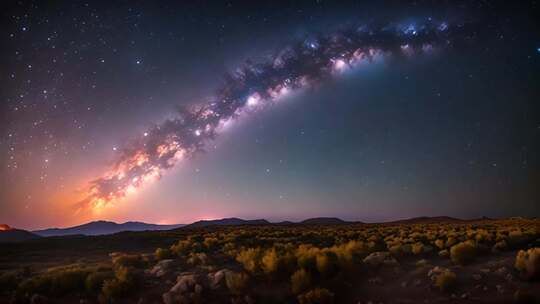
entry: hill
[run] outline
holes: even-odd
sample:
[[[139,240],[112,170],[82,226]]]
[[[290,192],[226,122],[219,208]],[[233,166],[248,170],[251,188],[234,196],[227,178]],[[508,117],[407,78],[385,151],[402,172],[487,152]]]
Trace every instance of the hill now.
[[[25,230],[16,229],[12,228],[9,226],[4,224],[0,224],[0,243],[11,242],[19,242],[34,239],[40,238],[41,237],[37,235],[32,233]]]
[[[181,224],[173,225],[165,225],[151,224],[140,222],[127,222],[119,224],[114,222],[106,221],[94,221],[82,225],[65,228],[55,228],[33,231],[37,235],[46,237],[51,236],[80,235],[103,235],[112,234],[125,231],[139,231],[162,230],[169,230],[185,226]]]
[[[421,217],[417,217],[406,219],[388,222],[385,223],[394,224],[428,224],[449,223],[457,223],[466,222],[466,220],[451,217],[447,216],[440,216],[430,217],[425,216]]]
[[[343,220],[339,218],[331,217],[318,217],[316,218],[310,218],[302,221],[298,224],[311,225],[336,225],[352,223]]]
[[[264,219],[247,220],[236,218],[223,218],[225,219],[211,220],[201,220],[185,226],[182,228],[197,228],[211,226],[215,226],[236,225],[267,225],[271,223]]]

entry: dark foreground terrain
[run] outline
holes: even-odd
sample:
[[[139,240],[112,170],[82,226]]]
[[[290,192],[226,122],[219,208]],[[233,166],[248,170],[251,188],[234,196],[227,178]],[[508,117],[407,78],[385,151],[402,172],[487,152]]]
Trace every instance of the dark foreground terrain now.
[[[442,223],[425,222],[421,223],[311,225],[307,224],[191,227],[169,231],[127,232],[104,236],[80,236],[41,238],[18,243],[0,244],[0,303],[537,303],[540,295],[540,220],[510,219]]]

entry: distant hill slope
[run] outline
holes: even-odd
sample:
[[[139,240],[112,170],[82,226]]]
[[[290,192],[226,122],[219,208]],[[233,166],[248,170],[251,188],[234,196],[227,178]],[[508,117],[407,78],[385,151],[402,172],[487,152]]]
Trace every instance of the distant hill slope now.
[[[33,231],[37,235],[45,237],[52,236],[79,235],[103,235],[112,234],[125,231],[136,231],[159,230],[170,230],[184,226],[183,224],[171,225],[165,225],[151,224],[140,222],[128,222],[120,224],[114,222],[104,221],[94,221],[82,225],[66,228],[55,228]]]
[[[11,242],[19,242],[33,239],[40,238],[40,236],[27,231],[18,229],[14,229],[4,224],[0,224],[0,243]]]
[[[398,224],[426,224],[447,223],[455,223],[466,222],[467,220],[460,219],[446,216],[440,216],[430,217],[425,216],[421,217],[418,217],[388,222],[385,223]]]
[[[236,218],[223,218],[225,219],[211,220],[201,220],[185,226],[182,228],[197,228],[211,226],[237,225],[266,225],[271,223],[264,219],[247,220]]]
[[[351,223],[343,220],[339,218],[331,217],[319,217],[315,218],[312,218],[301,221],[299,224],[312,225],[335,225]]]

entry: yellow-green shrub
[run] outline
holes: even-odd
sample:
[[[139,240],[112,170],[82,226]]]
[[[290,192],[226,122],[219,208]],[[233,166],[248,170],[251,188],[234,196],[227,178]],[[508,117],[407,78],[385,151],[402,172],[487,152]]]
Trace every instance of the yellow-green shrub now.
[[[187,263],[191,265],[208,265],[209,263],[209,259],[207,254],[203,252],[193,252],[189,254],[189,259],[188,257]]]
[[[236,257],[236,260],[241,263],[246,270],[251,273],[255,273],[259,271],[260,270],[261,254],[261,250],[258,248],[249,248],[241,251],[240,251]]]
[[[160,261],[161,260],[168,259],[172,258],[173,255],[171,250],[170,249],[162,248],[157,248],[154,254],[156,259],[156,260]]]
[[[493,247],[493,250],[499,251],[503,251],[507,249],[508,247],[507,242],[505,240],[501,240],[501,241],[496,242]]]
[[[298,300],[300,304],[333,304],[334,302],[334,294],[328,290],[324,288],[315,288],[303,294],[298,296]]]
[[[532,280],[540,278],[540,248],[532,248],[526,251],[520,250],[517,255],[515,262],[515,268],[520,272],[523,277],[527,279]]]
[[[293,293],[294,294],[298,294],[304,291],[310,287],[311,283],[311,276],[306,270],[302,269],[300,269],[293,273],[291,277],[291,289]]]
[[[261,262],[261,266],[263,271],[267,274],[273,274],[277,272],[279,267],[280,267],[280,260],[277,252],[274,247],[271,249],[266,251],[263,256]]]
[[[460,243],[451,247],[450,254],[451,260],[455,263],[463,265],[468,263],[475,259],[476,253],[476,247],[473,241],[466,241],[461,243]]]
[[[85,289],[89,292],[93,293],[101,290],[105,281],[112,278],[114,273],[110,272],[100,271],[95,271],[97,272],[93,272],[88,275],[85,281]]]
[[[452,290],[455,286],[457,281],[457,277],[455,273],[449,270],[445,270],[445,271],[437,275],[435,279],[434,285],[437,287],[442,291],[448,291]]]
[[[183,256],[189,254],[192,248],[192,244],[190,240],[180,240],[175,244],[170,247],[170,250],[175,254],[178,256]]]
[[[411,250],[414,255],[418,255],[422,253],[423,253],[424,246],[421,242],[417,242],[417,243],[412,244]]]
[[[245,273],[241,272],[242,273],[234,272],[227,272],[225,276],[226,284],[231,293],[237,295],[241,295],[246,288],[248,284],[249,280],[249,276]]]
[[[140,268],[145,267],[147,263],[146,262],[140,255],[134,254],[128,255],[130,254],[117,254],[112,257],[113,268],[114,267],[131,267]]]
[[[17,283],[19,280],[19,276],[18,272],[14,271],[8,271],[0,274],[0,292],[6,291],[10,291],[16,288],[17,287]]]
[[[90,272],[87,270],[80,268],[71,267],[62,269],[62,268],[51,269],[47,272],[29,279],[21,283],[18,288],[19,293],[28,294],[38,293],[46,295],[63,296],[72,293],[84,291],[86,279]]]
[[[438,255],[443,258],[448,258],[450,255],[449,251],[446,249],[439,251]]]
[[[514,303],[519,304],[533,304],[538,303],[536,299],[532,293],[521,289],[517,289],[513,296]]]
[[[444,240],[441,239],[437,239],[434,244],[440,249],[444,249],[446,244],[445,244]]]

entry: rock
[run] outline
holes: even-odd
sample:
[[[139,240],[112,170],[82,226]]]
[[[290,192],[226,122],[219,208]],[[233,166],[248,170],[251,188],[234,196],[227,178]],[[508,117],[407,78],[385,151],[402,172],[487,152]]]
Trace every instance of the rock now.
[[[489,268],[483,268],[479,270],[481,272],[485,274],[487,274],[491,272]]]
[[[497,292],[502,294],[503,292],[504,294],[504,287],[503,289],[502,285],[496,285]]]
[[[504,266],[502,267],[501,267],[494,272],[499,275],[504,276],[508,273],[508,269]]]
[[[366,257],[363,261],[365,264],[376,267],[382,265],[391,266],[395,266],[400,264],[392,257],[389,252],[374,252]]]
[[[509,273],[505,276],[506,281],[511,282],[513,281],[513,275]]]
[[[405,281],[401,283],[401,287],[404,288],[406,288],[408,286],[408,282],[406,281]]]
[[[467,299],[468,298],[468,294],[467,293],[463,293],[461,296],[462,299]]]
[[[255,300],[248,295],[247,294],[244,298],[244,301],[248,304],[254,304],[255,302]]]
[[[475,281],[478,281],[482,279],[482,275],[478,274],[473,274],[472,277]]]
[[[171,272],[171,271],[173,267],[176,263],[176,261],[171,259],[166,259],[159,262],[148,272],[152,275],[157,277],[161,277]]]
[[[200,284],[196,284],[194,288],[195,293],[200,294],[202,293],[203,289],[203,288]]]
[[[368,281],[369,283],[374,284],[382,284],[382,280],[381,278],[377,276],[378,277],[369,278]]]
[[[415,279],[413,283],[414,285],[415,286],[420,286],[421,284],[421,280],[420,279],[416,279],[416,281]]]
[[[212,290],[218,289],[223,286],[224,286],[225,282],[225,278],[227,273],[231,271],[227,269],[222,269],[213,273],[210,273],[207,275],[210,289],[214,289]]]
[[[243,297],[235,297],[231,298],[231,303],[234,304],[254,304],[255,302],[255,300],[248,295],[247,295]]]
[[[198,276],[195,274],[187,273],[189,274],[178,275],[176,284],[172,287],[170,291],[173,292],[185,292],[190,290],[194,288],[198,281]]]
[[[49,303],[48,298],[42,295],[36,294],[34,294],[31,298],[30,303],[33,304],[44,304]]]
[[[391,266],[398,268],[399,264],[399,263],[395,258],[391,257],[389,259],[385,259],[383,262],[383,265],[387,266]]]
[[[450,270],[450,269],[438,266],[436,266],[429,270],[428,275],[429,278],[433,281],[435,280],[437,276],[445,272],[449,272]]]
[[[430,253],[434,251],[434,247],[430,245],[424,245],[423,249],[423,253]]]
[[[192,273],[183,273],[178,276],[176,284],[167,292],[162,295],[163,302],[166,304],[182,304],[199,303],[201,300],[201,295],[203,291],[203,285],[202,278],[200,275]]]
[[[162,299],[164,304],[173,304],[175,303],[173,299],[173,294],[169,292],[162,294]]]
[[[419,267],[423,267],[428,266],[429,263],[428,262],[426,259],[420,259],[422,260],[418,260],[416,263],[416,266]]]

